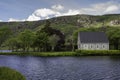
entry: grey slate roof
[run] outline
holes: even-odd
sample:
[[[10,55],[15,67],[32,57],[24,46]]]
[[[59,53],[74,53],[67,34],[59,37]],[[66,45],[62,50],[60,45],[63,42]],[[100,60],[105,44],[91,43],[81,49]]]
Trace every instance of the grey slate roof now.
[[[79,36],[81,43],[109,43],[109,41],[106,34],[103,32],[79,32]]]

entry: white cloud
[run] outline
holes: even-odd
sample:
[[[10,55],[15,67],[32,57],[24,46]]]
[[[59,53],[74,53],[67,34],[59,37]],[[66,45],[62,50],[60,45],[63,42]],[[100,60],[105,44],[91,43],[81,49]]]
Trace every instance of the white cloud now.
[[[111,12],[113,13],[119,10],[120,9],[120,5],[118,3],[111,1],[109,2],[103,3],[93,4],[88,8],[82,8],[81,10],[85,13],[94,15],[98,15],[99,14],[100,15],[107,14]]]
[[[35,16],[44,17],[46,17],[58,14],[60,13],[51,9],[43,8],[44,9],[39,9],[34,12],[33,14],[35,14]]]
[[[41,19],[41,18],[36,16],[33,14],[29,16],[26,21],[36,21]]]
[[[108,7],[105,12],[109,12],[118,11],[119,9],[119,7],[115,5],[112,5]]]
[[[53,9],[42,8],[44,9],[38,9],[33,12],[32,15],[29,16],[27,20],[28,21],[32,21],[44,19],[48,19],[52,17],[55,17],[55,15],[60,15],[60,12],[52,10]]]
[[[47,8],[39,9],[35,10],[32,14],[32,15],[29,16],[27,20],[26,18],[27,21],[32,21],[44,19],[48,19],[52,17],[65,16],[72,15],[81,14],[81,11],[79,10],[69,9],[68,11],[64,11],[64,12],[54,10],[53,7],[55,8],[55,6],[57,10],[58,8],[61,9],[62,9],[62,5],[60,8],[60,5],[55,5],[51,7],[53,8],[51,9]]]
[[[85,8],[75,9],[69,9],[63,8],[65,7],[59,4],[58,5],[54,5],[50,8],[41,8],[36,10],[30,15],[29,15],[27,19],[20,20],[12,18],[9,19],[9,21],[26,21],[24,20],[29,21],[33,21],[47,19],[54,17],[63,16],[73,15],[82,14],[86,14],[97,15],[101,15],[111,13],[115,13],[119,11],[120,9],[120,4],[116,2],[110,1],[109,2],[103,3],[93,4]]]
[[[1,23],[3,20],[0,20]]]
[[[25,19],[19,20],[20,19],[9,18],[8,22],[14,22],[25,21]]]
[[[79,10],[74,10],[70,9],[70,10],[67,11],[69,12],[63,13],[63,16],[74,15],[81,14],[83,13]]]
[[[67,10],[63,8],[65,7],[59,4],[58,5],[54,5],[50,8],[48,8],[38,9],[34,11],[31,17],[35,18],[34,17],[38,18],[37,19],[33,19],[33,20],[48,19],[52,17],[65,16],[71,15],[84,14],[86,14],[99,15],[106,14],[112,12],[114,12],[115,10],[115,12],[119,10],[120,9],[120,5],[119,4],[112,1],[108,1],[110,2],[103,3],[93,4],[89,7],[88,8],[74,9],[69,9]]]
[[[63,6],[59,4],[58,5],[54,5],[51,7],[54,11],[55,10],[59,11],[64,10],[64,6]]]

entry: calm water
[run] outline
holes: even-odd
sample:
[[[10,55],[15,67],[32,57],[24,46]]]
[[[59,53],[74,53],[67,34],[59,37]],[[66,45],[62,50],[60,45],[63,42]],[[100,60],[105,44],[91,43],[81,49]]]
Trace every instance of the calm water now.
[[[28,57],[10,56],[0,56],[0,66],[6,66],[15,69],[19,71],[24,75],[26,76],[27,80],[120,80],[120,57],[51,57],[47,58],[43,57],[34,57],[28,56]]]

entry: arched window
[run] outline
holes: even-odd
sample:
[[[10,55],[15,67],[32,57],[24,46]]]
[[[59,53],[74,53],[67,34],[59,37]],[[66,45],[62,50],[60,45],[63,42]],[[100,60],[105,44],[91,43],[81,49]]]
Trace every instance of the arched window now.
[[[99,48],[99,45],[97,45],[97,48]]]
[[[104,48],[105,48],[105,45],[101,46]]]
[[[92,44],[91,47],[92,48],[93,48]]]
[[[79,48],[81,48],[81,45],[79,43]]]

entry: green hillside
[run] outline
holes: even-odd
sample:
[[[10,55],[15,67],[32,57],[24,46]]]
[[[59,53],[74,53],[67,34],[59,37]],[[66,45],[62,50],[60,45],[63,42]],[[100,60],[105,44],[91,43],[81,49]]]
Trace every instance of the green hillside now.
[[[58,17],[50,19],[49,20],[51,23],[51,27],[53,27],[53,28],[61,30],[64,34],[65,32],[65,35],[69,35],[73,33],[73,31],[81,27],[95,27],[110,26],[119,26],[120,24],[120,14],[110,14],[108,15],[97,16],[87,15],[82,15],[68,16]],[[0,27],[10,27],[8,28],[12,29],[12,31],[17,32],[19,32],[25,29],[37,30],[44,26],[46,20],[39,20],[41,21],[37,21],[27,22],[29,21],[23,22],[0,22]]]
[[[65,36],[65,41],[69,42],[69,45],[73,45],[70,40],[71,40],[73,36],[73,32],[74,33],[80,29],[81,28],[101,28],[103,32],[104,30],[105,32],[105,29],[109,27],[109,26],[114,27],[120,28],[120,14],[110,14],[106,15],[103,15],[99,16],[101,15],[96,16],[90,15],[81,15],[67,16],[57,17],[46,20],[35,21],[27,22],[29,21],[21,22],[0,22],[0,31],[1,33],[4,29],[1,28],[7,28],[11,30],[12,31],[9,31],[12,35],[9,37],[13,36],[11,37],[16,36],[18,36],[18,34],[26,29],[29,29],[33,31],[33,32],[37,32],[38,30],[43,29],[46,23],[46,21],[48,21],[51,23],[50,27],[52,28],[48,28],[46,29],[50,29],[46,31],[53,30],[53,32],[51,31],[48,33],[53,34],[58,30],[59,30],[57,34],[59,34],[60,32],[61,35],[64,34],[64,36],[61,37],[64,37]],[[0,36],[3,38],[0,41],[0,46],[2,46],[2,43],[8,39],[8,36],[4,37],[6,35],[11,35],[8,33],[4,33],[4,35]],[[68,45],[68,43],[65,44]],[[7,29],[6,31],[8,32]],[[51,36],[50,34],[49,36]]]

